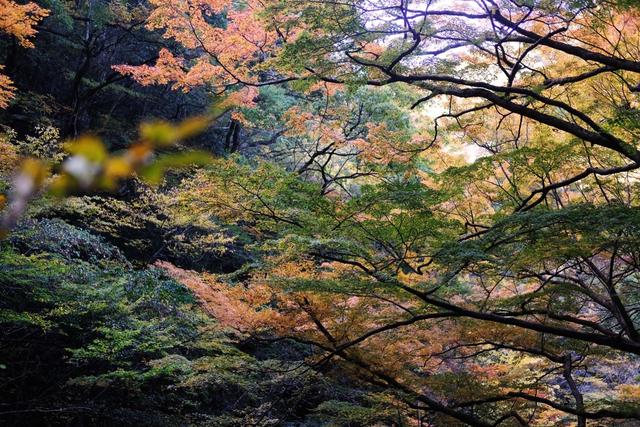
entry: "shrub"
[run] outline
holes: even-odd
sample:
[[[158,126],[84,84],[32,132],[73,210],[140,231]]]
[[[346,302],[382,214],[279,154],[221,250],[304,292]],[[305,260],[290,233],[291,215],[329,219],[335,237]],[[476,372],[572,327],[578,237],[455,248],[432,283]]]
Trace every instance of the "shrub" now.
[[[43,253],[50,253],[57,254],[68,260],[77,259],[92,262],[96,262],[108,260],[115,261],[124,261],[124,257],[116,247],[107,243],[104,239],[79,228],[70,225],[59,219],[43,219],[39,220],[26,220],[13,232],[10,238],[10,243],[21,252],[26,254]]]

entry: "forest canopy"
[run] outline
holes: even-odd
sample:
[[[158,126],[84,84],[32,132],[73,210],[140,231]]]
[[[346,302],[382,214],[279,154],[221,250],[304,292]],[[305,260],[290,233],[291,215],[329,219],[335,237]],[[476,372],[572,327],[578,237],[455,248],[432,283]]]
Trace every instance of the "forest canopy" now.
[[[640,6],[633,0],[47,0],[0,0],[0,209],[0,419],[8,425],[503,426],[631,426],[640,423]]]

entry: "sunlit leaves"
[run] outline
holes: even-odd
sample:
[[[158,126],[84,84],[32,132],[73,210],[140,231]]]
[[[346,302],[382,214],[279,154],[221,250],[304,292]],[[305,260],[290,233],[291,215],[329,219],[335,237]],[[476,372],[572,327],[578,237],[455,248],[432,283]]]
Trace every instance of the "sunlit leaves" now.
[[[35,3],[20,4],[10,0],[0,0],[0,31],[15,37],[22,46],[27,47],[34,47],[31,40],[37,31],[35,27],[38,23],[48,15],[48,11]]]
[[[188,151],[183,153],[161,155],[157,157],[151,165],[147,166],[140,170],[140,177],[148,183],[156,185],[160,183],[167,172],[172,169],[178,169],[199,166],[205,166],[211,164],[211,157],[209,153],[200,151]]]
[[[32,1],[22,5],[12,0],[0,0],[0,32],[14,37],[22,47],[27,48],[34,47],[32,39],[37,32],[36,25],[50,13]],[[11,79],[7,75],[0,74],[0,108],[7,108],[9,102],[14,96],[14,92],[15,88]],[[0,71],[4,68],[1,64]]]

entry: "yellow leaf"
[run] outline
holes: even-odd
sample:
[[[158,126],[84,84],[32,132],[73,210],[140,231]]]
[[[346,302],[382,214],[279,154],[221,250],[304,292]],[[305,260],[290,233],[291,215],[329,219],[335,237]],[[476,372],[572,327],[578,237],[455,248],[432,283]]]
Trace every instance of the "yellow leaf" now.
[[[79,139],[65,144],[65,149],[69,154],[81,156],[92,162],[100,164],[107,158],[108,154],[104,145],[99,138],[91,136],[84,136]]]
[[[167,147],[175,144],[180,136],[177,131],[170,123],[163,121],[157,121],[159,122],[143,123],[140,128],[140,136],[144,142],[155,147]]]
[[[124,158],[120,157],[115,157],[107,160],[104,167],[104,173],[105,177],[112,179],[118,179],[123,178],[129,176],[132,172],[132,167],[131,163]]]
[[[121,157],[114,157],[107,160],[104,166],[103,175],[100,182],[101,186],[107,189],[113,189],[118,181],[129,176],[133,173],[133,168],[131,162],[125,158]]]
[[[205,116],[199,116],[201,117],[196,117],[185,120],[177,126],[177,134],[179,139],[185,139],[194,136],[203,132],[210,124],[210,119]]]
[[[76,182],[71,176],[66,174],[56,176],[49,185],[48,190],[51,195],[58,197],[63,197],[76,187]]]
[[[194,166],[204,166],[210,164],[212,159],[209,153],[198,151],[188,151],[190,152],[168,154],[161,156],[150,165],[141,170],[140,177],[146,182],[153,185],[159,184],[167,171],[171,169],[182,169]]]
[[[128,149],[127,154],[133,164],[138,164],[146,162],[152,154],[152,149],[149,145],[143,143],[135,144]]]
[[[27,158],[22,162],[21,167],[21,174],[27,176],[33,180],[35,186],[40,186],[49,175],[49,169],[46,163],[40,160],[33,158]]]
[[[142,124],[140,128],[140,134],[142,141],[154,147],[166,147],[174,145],[180,141],[203,132],[210,123],[210,119],[205,116],[201,116],[188,119],[177,125],[173,125],[169,122],[161,121],[146,123]]]

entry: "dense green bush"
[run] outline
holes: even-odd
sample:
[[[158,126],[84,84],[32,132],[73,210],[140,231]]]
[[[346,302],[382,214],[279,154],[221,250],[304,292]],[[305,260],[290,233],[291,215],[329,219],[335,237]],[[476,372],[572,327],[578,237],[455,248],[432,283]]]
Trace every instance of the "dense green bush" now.
[[[371,407],[354,412],[357,418],[340,421],[339,408],[356,407],[364,401],[365,392],[336,383],[330,376],[300,368],[301,359],[310,354],[310,349],[286,344],[241,343],[218,328],[216,321],[201,310],[192,292],[157,268],[135,269],[122,260],[119,251],[90,233],[57,220],[26,221],[0,250],[0,425],[126,425],[149,426],[198,425],[216,426],[259,425],[358,425],[356,419],[378,419],[387,416]],[[329,424],[317,417],[326,413]]]
[[[124,261],[124,257],[117,248],[109,244],[102,238],[66,223],[59,219],[28,220],[24,221],[10,236],[10,243],[24,253],[34,254],[45,253],[54,253],[68,260],[77,259],[92,262],[96,262],[104,260]]]
[[[118,247],[128,260],[139,265],[147,264],[159,259],[168,261],[183,268],[202,271],[223,272],[231,272],[241,267],[249,258],[244,246],[243,237],[235,230],[231,231],[222,226],[185,224],[177,220],[168,206],[170,199],[159,191],[150,188],[136,181],[127,183],[120,195],[112,195],[73,197],[53,206],[45,202],[34,214],[39,218],[61,218],[68,223],[100,236],[110,243]]]

